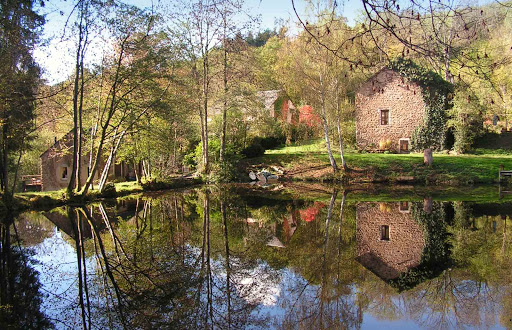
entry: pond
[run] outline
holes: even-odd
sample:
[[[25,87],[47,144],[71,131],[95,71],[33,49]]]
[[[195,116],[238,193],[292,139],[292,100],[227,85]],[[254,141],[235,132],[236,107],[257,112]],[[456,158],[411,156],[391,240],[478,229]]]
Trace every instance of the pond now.
[[[348,192],[330,187],[298,185],[265,189],[240,185],[225,185],[138,196],[79,207],[63,207],[44,212],[27,212],[5,222],[1,229],[1,289],[0,328],[76,328],[115,329],[182,328],[259,329],[303,328],[307,329],[336,328],[512,328],[512,263],[511,230],[512,200],[485,192],[480,198],[470,191],[459,194],[444,194],[407,189],[382,193]]]

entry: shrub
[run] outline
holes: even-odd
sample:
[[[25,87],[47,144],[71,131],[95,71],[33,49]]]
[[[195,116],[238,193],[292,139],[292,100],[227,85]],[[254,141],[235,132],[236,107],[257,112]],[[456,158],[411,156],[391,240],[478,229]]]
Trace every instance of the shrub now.
[[[235,163],[227,161],[223,163],[214,163],[211,168],[209,182],[214,183],[223,183],[234,182],[239,179],[238,174],[239,174],[235,165]]]
[[[470,150],[474,142],[483,132],[482,122],[483,122],[482,114],[485,110],[481,105],[477,96],[473,93],[465,86],[458,86],[456,95],[453,102],[454,106],[449,112],[451,117],[448,122],[449,127],[453,129],[454,138],[455,138],[453,149],[459,153],[464,153]]]
[[[127,181],[125,177],[119,176],[117,177],[116,177],[111,181],[114,183],[126,182]]]
[[[36,197],[32,197],[29,201],[32,207],[39,208],[48,207],[46,208],[53,207],[57,205],[58,205],[60,201],[53,199],[49,196],[34,196]]]
[[[242,150],[242,154],[246,157],[249,158],[253,158],[262,156],[265,152],[265,150],[261,144],[255,141],[256,142],[251,143],[248,147]]]
[[[170,180],[169,181],[163,180],[155,180],[157,179],[147,181],[142,183],[142,187],[144,191],[154,191],[170,189],[182,188],[196,184],[200,184],[204,182],[199,178],[189,179],[181,178]]]
[[[117,197],[117,192],[115,186],[113,182],[108,182],[104,187],[102,193],[101,192],[101,197],[108,198],[113,198]]]
[[[278,147],[285,143],[285,139],[283,135],[279,136],[272,136],[261,138],[260,139],[260,143],[262,147],[266,150],[269,149],[273,149]]]
[[[391,148],[391,140],[389,139],[385,140],[380,140],[379,143],[379,150],[385,150],[389,151]]]

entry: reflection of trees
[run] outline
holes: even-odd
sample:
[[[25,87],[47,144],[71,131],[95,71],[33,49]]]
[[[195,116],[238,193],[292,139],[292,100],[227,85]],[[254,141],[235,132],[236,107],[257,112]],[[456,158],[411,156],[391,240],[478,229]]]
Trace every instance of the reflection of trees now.
[[[385,319],[410,318],[422,327],[431,328],[491,327],[496,324],[495,315],[506,314],[502,319],[503,325],[509,326],[510,310],[502,311],[501,306],[505,305],[511,290],[509,270],[511,265],[510,255],[506,256],[501,253],[503,244],[502,239],[507,234],[493,233],[493,219],[487,216],[482,219],[475,218],[468,206],[461,202],[455,203],[455,215],[452,227],[446,219],[445,212],[447,204],[434,202],[430,210],[419,203],[413,206],[413,212],[416,220],[423,224],[428,235],[427,242],[421,264],[413,270],[402,275],[400,281],[392,284],[402,284],[408,290],[400,294],[376,278],[368,279],[362,284],[368,305],[367,310],[377,317]]]
[[[316,264],[315,272],[305,272],[311,277],[295,282],[285,294],[291,297],[285,300],[286,315],[281,326],[285,328],[297,327],[304,328],[359,328],[362,321],[362,311],[352,286],[355,278],[358,274],[354,259],[354,249],[347,248],[351,241],[344,241],[341,227],[345,224],[343,217],[346,198],[345,192],[343,193],[338,223],[333,222],[335,201],[338,193],[336,189],[332,193],[325,217],[326,221],[319,232],[311,240],[317,243],[318,250],[310,256],[311,260],[320,260],[320,265]],[[336,234],[332,235],[333,230]]]
[[[263,326],[266,320],[265,316],[257,317],[255,311],[258,304],[264,303],[269,296],[269,290],[274,283],[273,271],[269,269],[262,269],[252,260],[246,259],[236,245],[232,245],[230,232],[231,224],[241,219],[228,213],[227,208],[233,204],[221,197],[212,209],[211,192],[205,189],[202,199],[203,206],[201,212],[203,216],[203,220],[200,274],[199,283],[199,289],[196,293],[196,305],[194,322],[198,327],[227,329],[232,328],[243,328],[249,326]]]
[[[73,226],[69,234],[74,239],[73,250],[76,255],[76,274],[72,299],[74,310],[63,314],[63,320],[72,315],[86,328],[238,328],[271,326],[287,328],[359,328],[368,313],[377,319],[392,320],[407,318],[426,328],[462,327],[466,326],[487,327],[495,324],[494,315],[500,315],[502,324],[508,325],[512,303],[512,276],[508,273],[512,266],[510,245],[505,241],[507,235],[506,222],[487,216],[474,217],[467,205],[455,205],[455,221],[444,220],[446,205],[436,202],[431,205],[418,203],[410,209],[429,234],[434,233],[428,244],[421,263],[431,274],[418,280],[409,273],[409,289],[401,293],[359,265],[356,260],[355,207],[335,190],[328,200],[316,201],[323,204],[314,220],[307,222],[299,217],[293,218],[299,211],[315,205],[315,201],[296,201],[288,199],[277,202],[257,201],[253,207],[243,198],[226,190],[210,187],[185,193],[172,192],[162,196],[137,199],[131,215],[119,220],[110,206],[99,204],[92,207],[69,208],[67,213]],[[276,235],[286,244],[285,249],[267,246],[269,237]],[[453,269],[439,268],[436,274],[429,265],[437,263],[445,265],[448,257]],[[291,223],[295,224],[293,232],[285,228]]]
[[[413,203],[411,212],[416,222],[423,226],[424,231],[425,245],[421,258],[420,264],[404,273],[397,278],[389,281],[391,285],[401,291],[410,289],[422,282],[428,279],[435,278],[451,265],[450,253],[451,255],[450,245],[448,240],[449,234],[447,230],[445,206],[442,202],[432,202],[429,198],[423,203]]]
[[[51,324],[40,311],[40,306],[42,302],[42,296],[40,292],[40,284],[38,280],[38,273],[29,265],[30,261],[30,252],[18,245],[18,237],[16,227],[11,217],[0,222],[0,328],[7,328],[34,329],[49,328]]]
[[[476,280],[468,280],[468,275],[463,272],[455,270],[448,270],[443,272],[440,276],[419,286],[418,289],[406,293],[406,305],[408,312],[421,326],[429,328],[459,328],[468,326],[477,327],[492,327],[495,323],[494,315],[499,311],[498,287],[492,287],[483,282]]]
[[[230,231],[231,221],[237,222],[238,218],[230,219],[230,213],[226,209],[226,203],[214,201],[213,210],[210,192],[206,191],[197,195],[197,212],[192,212],[185,199],[177,193],[159,201],[150,199],[138,201],[134,217],[113,227],[106,208],[100,204],[97,212],[81,208],[70,208],[68,214],[70,221],[75,224],[73,235],[76,239],[78,300],[81,307],[81,316],[84,327],[107,325],[132,328],[155,328],[164,327],[181,328],[196,327],[241,328],[249,325],[262,327],[266,318],[255,313],[255,309],[268,295],[268,291],[275,283],[276,275],[253,260],[245,259],[237,244],[232,252]],[[94,280],[88,274],[86,262],[86,244],[91,246],[97,265]],[[86,243],[81,233],[84,222],[91,228],[92,240]],[[91,293],[103,295],[103,301],[96,306]],[[103,233],[98,230],[98,219],[93,217],[101,217],[105,225]],[[106,315],[97,317],[96,313]]]

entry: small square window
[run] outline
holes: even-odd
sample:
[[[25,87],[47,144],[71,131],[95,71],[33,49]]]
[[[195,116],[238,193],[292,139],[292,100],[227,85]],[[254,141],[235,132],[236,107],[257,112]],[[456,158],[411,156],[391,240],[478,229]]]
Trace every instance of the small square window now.
[[[380,228],[380,239],[385,241],[389,241],[390,240],[389,231],[389,226],[387,225],[381,225]]]
[[[410,211],[410,207],[409,202],[405,201],[401,201],[399,204],[399,211],[403,212],[407,212]]]
[[[380,110],[380,124],[383,125],[388,125],[389,123],[389,110]]]

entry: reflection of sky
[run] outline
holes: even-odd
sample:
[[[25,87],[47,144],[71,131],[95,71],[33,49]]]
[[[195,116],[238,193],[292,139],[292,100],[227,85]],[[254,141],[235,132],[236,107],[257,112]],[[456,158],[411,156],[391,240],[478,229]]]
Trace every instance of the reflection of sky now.
[[[39,273],[39,279],[42,288],[42,292],[45,297],[41,307],[42,311],[47,315],[57,328],[64,327],[81,327],[82,320],[78,303],[79,296],[78,283],[77,254],[74,247],[64,239],[63,233],[55,229],[53,235],[31,249],[35,252],[33,259],[37,260],[33,266]],[[94,259],[90,258],[86,262],[88,276],[89,274],[88,282],[94,279],[95,266]],[[88,288],[92,289],[91,284]]]
[[[423,284],[416,289],[399,294],[389,292],[389,298],[377,288],[381,285],[387,286],[371,273],[367,271],[366,283],[348,285],[346,294],[331,298],[332,292],[322,292],[322,286],[313,284],[292,268],[274,269],[265,262],[260,260],[247,264],[235,257],[230,257],[232,287],[238,297],[250,305],[258,305],[250,313],[255,319],[268,318],[274,321],[268,328],[281,328],[285,324],[296,324],[300,321],[322,317],[321,312],[328,320],[339,301],[345,303],[347,312],[352,318],[357,315],[357,295],[369,290],[369,286],[378,284],[373,293],[373,300],[382,297],[390,299],[394,315],[381,314],[385,309],[378,300],[370,301],[363,311],[362,329],[430,328],[435,324],[449,327],[474,326],[471,311],[475,309],[476,319],[487,323],[479,325],[486,328],[499,328],[497,316],[502,309],[499,305],[502,298],[499,294],[500,288],[491,287],[468,280],[454,280],[454,286],[442,286],[442,279],[435,279]],[[80,327],[82,322],[78,299],[77,263],[74,242],[55,229],[51,236],[32,248],[35,253],[33,257],[37,262],[33,267],[40,273],[39,278],[44,296],[42,310],[58,327]],[[105,296],[98,272],[94,258],[88,258],[87,263],[88,279],[93,315],[104,312]],[[222,257],[212,259],[212,270],[215,284],[213,295],[219,298],[214,300],[215,310],[223,313],[227,310],[225,298],[226,264]],[[436,307],[428,297],[436,295],[436,289],[445,292],[449,297],[438,302],[450,306],[449,298],[453,296],[460,300],[456,306],[457,311],[451,310],[447,311],[431,310]],[[202,251],[198,248],[187,245],[187,263],[194,264]],[[92,321],[98,328],[110,316],[101,314]],[[468,316],[468,318],[455,315],[455,313]],[[206,299],[202,294],[203,304]],[[444,317],[443,323],[438,322]],[[387,318],[397,318],[391,321]]]

